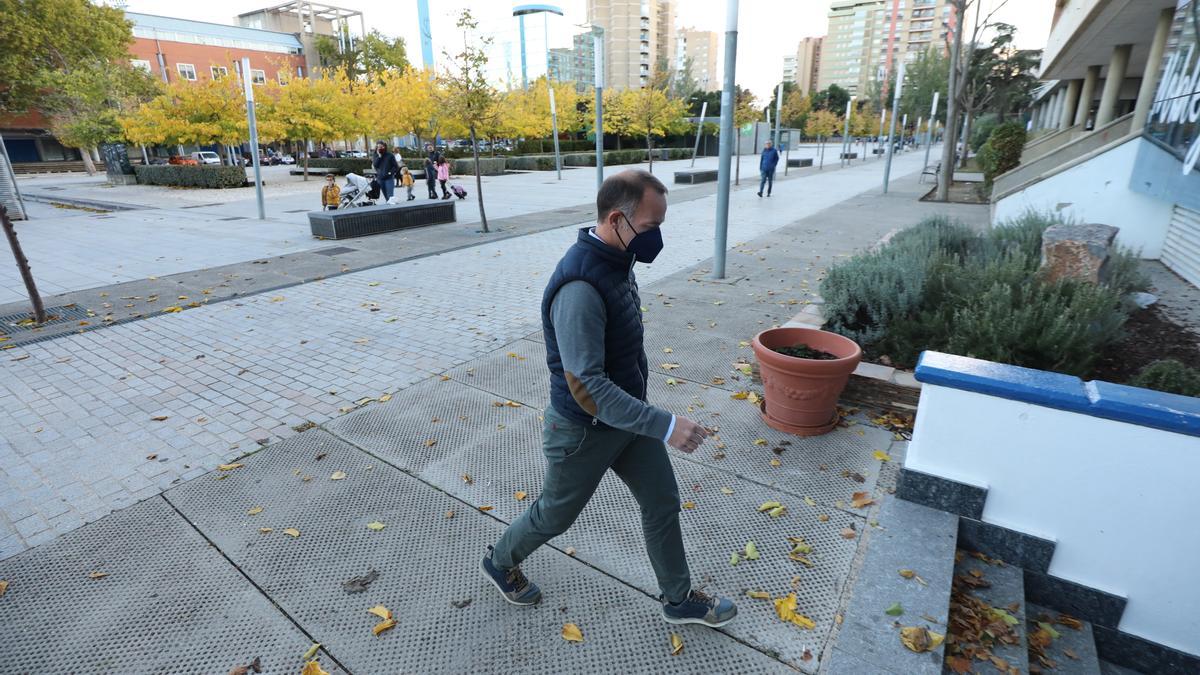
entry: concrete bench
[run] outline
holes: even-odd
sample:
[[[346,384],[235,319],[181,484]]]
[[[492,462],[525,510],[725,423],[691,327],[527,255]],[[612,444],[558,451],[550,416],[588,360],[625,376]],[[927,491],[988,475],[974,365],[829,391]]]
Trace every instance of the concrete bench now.
[[[872,154],[876,155],[880,155],[885,154],[886,150],[883,148],[876,148],[872,149]]]
[[[813,159],[809,158],[803,159],[798,158],[796,159],[787,159],[788,167],[793,168],[798,168],[813,167]]]
[[[679,184],[692,184],[716,181],[718,178],[718,172],[715,168],[711,170],[698,170],[676,171],[674,174],[674,183]]]
[[[323,168],[313,167],[307,170],[308,175],[322,176],[329,173],[334,173],[336,176],[336,170],[329,168]],[[305,171],[302,166],[299,168],[294,168],[289,171],[290,175],[304,175]]]
[[[455,202],[451,200],[441,200],[429,202],[423,200],[398,204],[360,207],[331,211],[313,211],[308,214],[311,232],[315,236],[327,239],[345,239],[389,232],[422,226],[456,222]]]
[[[859,153],[855,152],[849,153],[840,153],[840,159],[857,159]]]

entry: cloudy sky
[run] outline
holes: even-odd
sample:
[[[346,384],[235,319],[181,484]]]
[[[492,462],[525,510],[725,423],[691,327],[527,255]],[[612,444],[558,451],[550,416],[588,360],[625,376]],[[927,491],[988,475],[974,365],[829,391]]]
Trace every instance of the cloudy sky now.
[[[829,0],[740,0],[737,81],[763,99],[781,78],[783,56],[794,52],[798,38],[825,34]],[[494,38],[490,53],[493,79],[503,82],[510,62],[514,78],[519,82],[520,68],[517,22],[511,15],[511,0],[431,0],[431,28],[436,62],[442,60],[442,50],[453,52],[463,39],[453,25],[461,8],[470,8],[480,22],[480,29]],[[421,62],[416,0],[336,0],[325,3],[363,11],[367,29],[405,38],[412,61]],[[277,4],[283,0],[208,0],[184,3],[175,0],[126,0],[127,9],[131,11],[232,24],[238,14]],[[1049,30],[1053,3],[1048,0],[1008,0],[993,19],[1017,25],[1019,47],[1038,48],[1044,46]],[[726,0],[675,0],[677,25],[723,33]],[[585,0],[558,0],[566,15],[549,17],[547,25],[550,47],[570,47],[572,36],[586,20]],[[526,39],[528,69],[531,77],[545,72],[545,46],[542,16],[527,18]],[[1005,0],[976,0],[987,11]]]

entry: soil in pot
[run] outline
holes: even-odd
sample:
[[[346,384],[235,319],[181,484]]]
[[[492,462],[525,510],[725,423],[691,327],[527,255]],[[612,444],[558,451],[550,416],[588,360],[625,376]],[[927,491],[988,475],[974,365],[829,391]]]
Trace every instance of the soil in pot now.
[[[834,360],[840,357],[828,352],[810,347],[802,342],[791,346],[785,346],[773,348],[774,352],[787,356],[799,358],[818,360]]]

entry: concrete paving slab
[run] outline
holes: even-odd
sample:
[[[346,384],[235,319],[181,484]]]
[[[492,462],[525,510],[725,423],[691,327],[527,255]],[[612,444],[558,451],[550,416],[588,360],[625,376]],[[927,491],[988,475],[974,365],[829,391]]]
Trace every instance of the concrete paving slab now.
[[[1039,629],[1037,622],[1047,622],[1060,634],[1046,650],[1046,655],[1055,665],[1049,669],[1045,664],[1038,664],[1046,672],[1064,675],[1100,675],[1101,668],[1091,624],[1087,622],[1082,622],[1082,627],[1077,630],[1054,622],[1061,613],[1029,603],[1025,608],[1028,620],[1028,631],[1031,633]]]
[[[921,626],[945,635],[953,569],[957,519],[952,515],[888,496],[884,498],[877,517],[880,528],[871,530],[865,554],[837,641],[837,648],[879,668],[901,675],[939,675],[943,670],[944,644],[931,652],[916,654],[902,645],[896,623],[905,626]],[[912,569],[926,584],[899,576],[899,569]],[[892,617],[883,612],[897,602],[904,611],[900,617]]]
[[[209,539],[351,671],[436,673],[487,672],[557,673],[566,672],[787,672],[791,669],[719,632],[699,627],[670,627],[661,621],[659,603],[619,581],[561,553],[549,549],[526,563],[525,571],[542,586],[545,597],[539,606],[524,609],[506,604],[477,570],[485,545],[500,536],[501,523],[319,430],[313,430],[245,459],[245,466],[219,481],[211,474],[176,488],[166,495]],[[379,603],[392,610],[397,627],[376,637],[370,630],[379,620],[366,611]],[[347,593],[342,583],[374,570],[380,574],[363,593]],[[567,643],[559,635],[565,622],[574,622],[584,631],[584,644]],[[681,655],[669,656],[669,633],[678,632],[686,643]],[[299,538],[281,534],[286,526],[299,529]],[[387,525],[381,532],[366,528],[374,520]],[[333,471],[345,471],[344,480],[330,481]],[[254,505],[265,507],[257,516],[246,515]],[[275,528],[264,535],[259,527]]]
[[[160,497],[155,497],[36,549],[0,562],[0,578],[10,583],[0,604],[0,625],[5,626],[4,655],[0,671],[14,673],[223,673],[258,658],[265,672],[299,672],[311,640]],[[320,662],[328,672],[342,672],[327,655]],[[89,578],[94,573],[106,573],[102,578]]]

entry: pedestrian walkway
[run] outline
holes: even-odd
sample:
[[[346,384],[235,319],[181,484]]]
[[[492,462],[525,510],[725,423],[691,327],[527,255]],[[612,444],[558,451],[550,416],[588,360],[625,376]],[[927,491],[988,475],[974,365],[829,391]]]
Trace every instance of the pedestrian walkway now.
[[[545,275],[576,233],[569,227],[347,275],[258,296],[9,350],[0,408],[9,420],[0,459],[8,489],[0,502],[8,532],[0,542],[0,578],[11,583],[0,605],[0,621],[18,635],[7,668],[61,672],[221,672],[259,657],[267,673],[297,670],[310,643],[329,672],[535,672],[679,670],[683,672],[816,672],[828,648],[873,511],[848,506],[854,491],[880,495],[890,487],[905,445],[864,417],[817,440],[788,438],[763,426],[753,405],[732,395],[754,387],[737,366],[753,358],[743,340],[794,315],[815,290],[824,266],[933,211],[985,222],[984,208],[918,203],[915,162],[886,197],[839,172],[779,185],[771,201],[735,192],[728,282],[708,282],[712,204],[703,199],[672,207],[665,228],[667,248],[653,266],[639,268],[651,365],[651,399],[720,431],[694,456],[671,451],[685,505],[683,520],[695,580],[712,591],[738,596],[743,615],[723,631],[670,628],[656,619],[655,587],[639,539],[636,508],[620,483],[608,478],[574,529],[529,561],[526,570],[547,592],[542,607],[524,610],[505,605],[473,570],[483,547],[536,496],[540,485],[539,413],[547,399],[537,308]],[[813,629],[779,622],[769,601],[745,598],[744,591],[794,592]],[[376,638],[367,609],[380,603],[394,612],[398,627]],[[811,567],[788,559],[788,536],[812,545]],[[580,625],[586,642],[575,646],[557,636],[566,621]],[[756,510],[766,500],[787,504],[788,514],[776,520]],[[762,552],[760,559],[729,562],[750,541]],[[685,650],[671,657],[669,633],[681,634]]]

